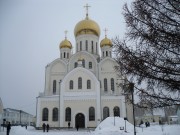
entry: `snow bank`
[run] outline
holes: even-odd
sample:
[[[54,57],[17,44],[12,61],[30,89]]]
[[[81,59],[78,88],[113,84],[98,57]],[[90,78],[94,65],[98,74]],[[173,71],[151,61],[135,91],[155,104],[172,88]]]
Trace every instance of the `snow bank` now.
[[[100,123],[95,130],[95,132],[99,132],[114,131],[120,131],[120,127],[123,128],[124,128],[123,133],[125,129],[125,122],[124,118],[119,117],[115,117],[115,120],[114,117],[109,117],[107,118]],[[132,124],[127,121],[126,122],[126,131],[129,132],[133,132],[134,129]]]

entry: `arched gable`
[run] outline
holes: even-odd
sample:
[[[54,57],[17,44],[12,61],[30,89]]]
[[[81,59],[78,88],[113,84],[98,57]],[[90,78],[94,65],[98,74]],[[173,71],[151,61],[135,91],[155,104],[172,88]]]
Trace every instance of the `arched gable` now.
[[[105,58],[102,60],[101,60],[99,64],[101,71],[107,71],[105,72],[111,71],[115,71],[115,66],[119,66],[118,65],[114,59],[107,57]]]
[[[87,90],[87,86],[86,88],[87,82],[86,84],[87,80],[90,80],[91,81],[91,85],[92,85],[90,90],[96,90],[99,85],[99,82],[95,75],[90,71],[86,69],[81,67],[78,67],[72,70],[66,75],[62,81],[62,89],[66,91],[70,90],[69,87],[69,83],[72,79],[74,86],[72,91],[77,91],[79,90],[77,86],[78,86],[78,78],[80,77],[82,78],[82,82],[83,86],[82,85],[82,90]],[[65,87],[66,86],[68,87]]]
[[[52,63],[51,61],[50,67],[50,71],[53,72],[67,72],[67,63],[64,61],[60,59],[58,59],[54,60]]]
[[[82,52],[78,52],[71,56],[70,60],[69,61],[69,69],[68,67],[69,71],[73,69],[74,69],[74,63],[78,61],[79,58],[85,59],[86,63],[86,67],[88,68],[88,63],[91,62],[92,62],[93,67],[94,67],[94,71],[96,71],[97,60],[96,59],[91,53],[84,51],[80,51]],[[93,68],[91,69],[93,70]]]

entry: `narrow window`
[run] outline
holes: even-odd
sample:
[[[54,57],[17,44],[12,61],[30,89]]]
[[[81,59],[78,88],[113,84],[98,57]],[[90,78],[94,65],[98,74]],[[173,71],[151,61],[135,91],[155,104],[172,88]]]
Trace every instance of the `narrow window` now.
[[[88,41],[87,39],[85,45],[86,43],[86,51],[88,51]]]
[[[53,113],[52,120],[54,121],[58,121],[58,110],[59,109],[55,108],[54,107],[53,111],[52,115]]]
[[[107,92],[107,79],[105,77],[104,82],[104,91]]]
[[[104,107],[103,110],[103,119],[107,119],[105,118],[109,117],[109,108],[108,107]]]
[[[94,121],[95,119],[95,111],[94,107],[90,107],[89,110],[89,121]]]
[[[42,117],[42,121],[48,121],[48,109],[47,108],[43,108]]]
[[[82,41],[80,41],[80,51],[82,51]]]
[[[87,89],[91,89],[91,81],[89,80],[87,80]]]
[[[53,80],[53,94],[56,94],[56,80]]]
[[[82,78],[80,76],[78,79],[78,89],[82,89]]]
[[[108,52],[106,50],[106,56],[108,56]]]
[[[98,50],[97,47],[97,41],[96,43],[96,55]]]
[[[69,53],[67,53],[67,58],[69,58]]]
[[[84,68],[85,66],[85,60],[83,58],[82,64]]]
[[[65,51],[64,53],[64,59],[65,57]]]
[[[104,56],[104,50],[103,52],[103,58]]]
[[[114,91],[114,80],[115,79],[111,78],[111,90]]]
[[[62,57],[62,52],[61,54],[61,59]]]
[[[69,89],[73,89],[73,80],[70,80]]]
[[[65,121],[71,121],[71,108],[67,107],[65,111],[66,116],[65,117]]]
[[[76,68],[78,64],[77,63],[76,61],[74,64],[74,68]]]
[[[91,45],[92,53],[94,53],[93,42],[94,41],[91,41]]]
[[[89,69],[92,69],[92,62],[89,62]]]

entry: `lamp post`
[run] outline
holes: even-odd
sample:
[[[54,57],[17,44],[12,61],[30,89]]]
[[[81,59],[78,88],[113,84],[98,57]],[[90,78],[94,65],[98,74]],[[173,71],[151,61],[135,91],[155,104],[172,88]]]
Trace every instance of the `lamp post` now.
[[[19,109],[20,113],[20,126],[21,124],[21,115],[22,111],[20,110]]]
[[[127,118],[125,117],[124,116],[125,124],[125,132],[127,132],[126,129],[126,122]]]
[[[114,115],[114,127],[115,125],[115,108],[113,109]]]
[[[60,129],[60,89],[61,79],[59,82],[59,109],[58,113],[59,113],[58,115],[59,119],[59,129]]]
[[[132,95],[132,102],[133,110],[133,114],[134,128],[134,135],[136,135],[135,122],[135,117],[134,104],[134,83],[129,83],[129,89]]]
[[[128,84],[126,79],[124,83],[125,89],[125,95],[129,95],[129,93],[132,97],[132,102],[133,112],[133,116],[134,130],[134,135],[136,135],[135,122],[135,118],[134,105],[134,83],[129,82]]]

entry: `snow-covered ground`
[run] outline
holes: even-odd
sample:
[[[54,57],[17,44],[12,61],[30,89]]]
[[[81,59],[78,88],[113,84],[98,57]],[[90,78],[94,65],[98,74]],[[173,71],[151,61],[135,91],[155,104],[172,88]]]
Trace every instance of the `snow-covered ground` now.
[[[42,132],[42,130],[36,130],[32,127],[28,127],[27,131],[25,128],[26,127],[19,127],[21,126],[13,127],[11,129],[10,135],[42,135],[46,134],[51,135],[60,135],[58,134],[65,135],[133,135],[134,133],[134,129],[133,125],[128,122],[126,122],[127,129],[126,127],[127,132],[124,132],[124,130],[120,130],[120,128],[124,127],[125,123],[125,122],[123,119],[123,118],[116,117],[114,122],[114,117],[110,117],[106,119],[94,130],[94,131],[86,129],[81,129],[78,131],[77,131],[74,129],[69,129],[71,130],[66,129],[56,130],[51,130],[47,133],[48,132]],[[156,125],[152,125],[149,127],[136,127],[137,135],[180,135],[180,125],[162,125],[164,126]],[[0,135],[6,135],[6,128],[4,132],[3,132],[1,128],[1,130]],[[114,125],[115,123],[115,127]]]

